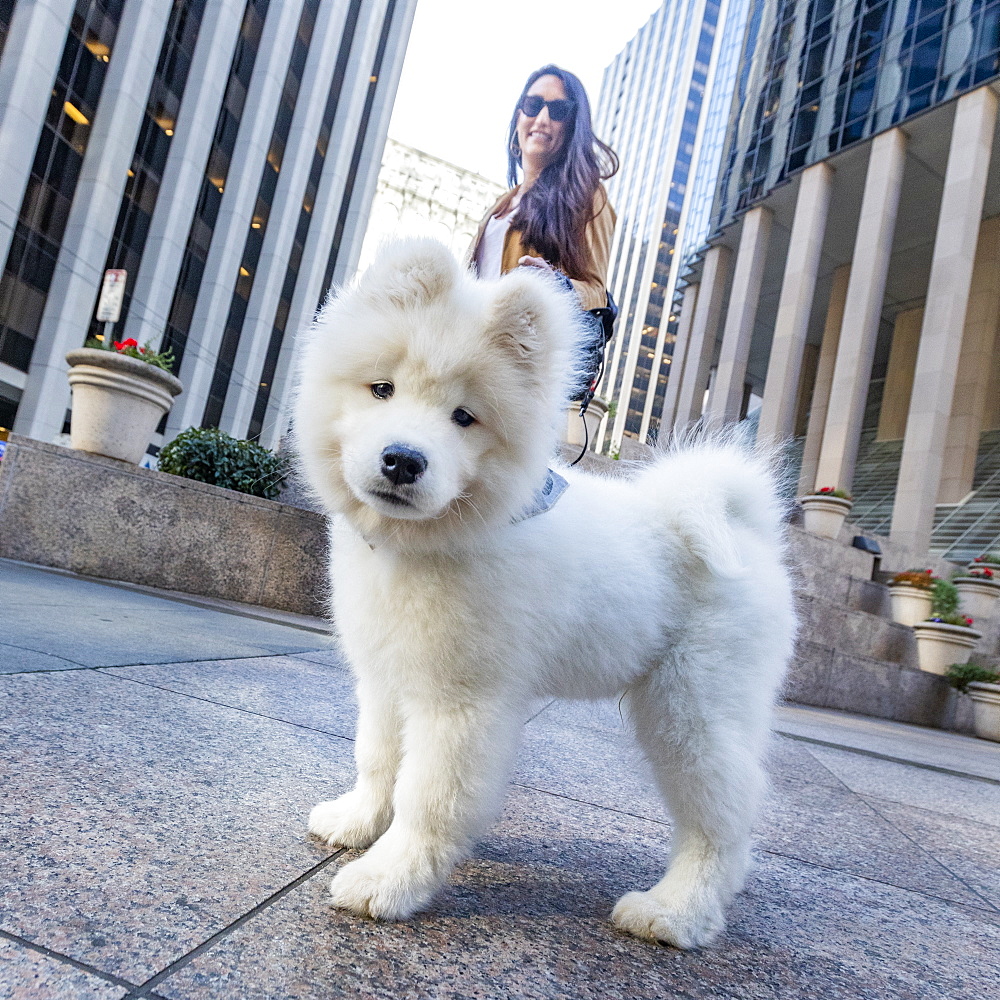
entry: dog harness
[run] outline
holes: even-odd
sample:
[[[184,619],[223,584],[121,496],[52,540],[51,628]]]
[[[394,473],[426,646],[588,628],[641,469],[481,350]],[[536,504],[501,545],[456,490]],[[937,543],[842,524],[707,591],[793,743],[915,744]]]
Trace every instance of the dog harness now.
[[[517,516],[513,518],[511,523],[515,523],[546,512],[556,504],[568,487],[568,482],[560,475],[549,468],[542,486],[536,490],[531,503]]]

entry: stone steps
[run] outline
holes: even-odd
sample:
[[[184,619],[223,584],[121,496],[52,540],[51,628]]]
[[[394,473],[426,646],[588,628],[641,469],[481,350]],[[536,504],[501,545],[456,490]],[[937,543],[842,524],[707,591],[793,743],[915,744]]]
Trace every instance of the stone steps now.
[[[908,553],[894,552],[887,539],[877,539],[884,553],[880,560],[850,545],[857,529],[849,524],[837,541],[815,537],[792,525],[790,532],[790,559],[796,584],[796,597],[800,618],[800,634],[783,694],[788,702],[854,712],[886,719],[967,732],[971,730],[971,705],[968,698],[959,695],[941,677],[919,670],[914,630],[890,620],[889,588],[883,581],[896,571],[918,565],[948,577],[956,567],[934,556],[914,561]],[[997,658],[998,622],[984,622],[983,638],[973,655],[973,661],[988,665]]]

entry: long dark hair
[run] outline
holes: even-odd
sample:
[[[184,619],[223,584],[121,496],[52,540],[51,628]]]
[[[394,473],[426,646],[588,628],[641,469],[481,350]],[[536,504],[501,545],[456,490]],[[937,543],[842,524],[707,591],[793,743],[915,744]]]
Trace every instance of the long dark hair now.
[[[611,177],[619,168],[618,158],[612,149],[595,136],[592,127],[590,104],[584,86],[574,74],[549,64],[532,73],[523,87],[511,120],[508,135],[508,186],[517,185],[521,158],[517,129],[521,102],[532,85],[542,76],[553,75],[562,81],[566,95],[575,105],[575,114],[567,124],[564,141],[559,158],[545,167],[533,185],[523,194],[512,227],[521,232],[523,243],[541,255],[550,263],[576,279],[602,279],[596,273],[585,239],[586,226],[603,206],[595,206],[595,195],[601,180]]]

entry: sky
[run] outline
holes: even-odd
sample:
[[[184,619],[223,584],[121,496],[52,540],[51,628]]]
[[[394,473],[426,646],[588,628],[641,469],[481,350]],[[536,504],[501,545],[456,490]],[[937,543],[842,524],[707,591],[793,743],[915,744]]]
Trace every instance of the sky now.
[[[506,0],[418,0],[388,135],[398,141],[504,184],[506,172],[506,132],[515,102],[528,74],[551,62],[580,76],[596,112],[603,70],[649,18],[663,0],[532,0]]]

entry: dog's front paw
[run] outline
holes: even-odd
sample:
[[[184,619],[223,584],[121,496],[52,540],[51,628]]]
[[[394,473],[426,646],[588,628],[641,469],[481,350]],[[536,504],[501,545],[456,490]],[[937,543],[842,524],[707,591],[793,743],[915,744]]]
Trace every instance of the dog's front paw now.
[[[612,913],[612,922],[620,929],[641,938],[671,945],[681,949],[696,948],[710,943],[724,927],[724,918],[720,907],[672,907],[659,899],[651,892],[631,892],[620,898]]]
[[[419,873],[406,864],[383,867],[373,850],[369,854],[344,866],[331,883],[330,892],[334,905],[361,915],[387,920],[405,920],[427,904],[433,896],[440,883],[427,872]]]
[[[309,813],[308,832],[330,845],[363,848],[372,845],[387,829],[391,818],[387,809],[379,809],[369,798],[355,789],[334,800],[320,803]]]

